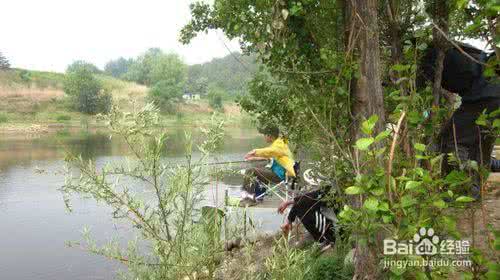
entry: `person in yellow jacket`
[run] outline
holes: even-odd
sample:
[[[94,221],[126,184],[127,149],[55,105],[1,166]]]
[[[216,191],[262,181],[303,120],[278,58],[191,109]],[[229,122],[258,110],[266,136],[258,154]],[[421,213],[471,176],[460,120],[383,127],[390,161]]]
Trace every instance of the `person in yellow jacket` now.
[[[246,168],[243,185],[243,196],[247,203],[255,203],[256,184],[254,183],[256,178],[261,182],[267,185],[271,183],[278,183],[285,180],[286,176],[295,177],[294,165],[295,163],[291,152],[288,146],[287,141],[279,136],[280,133],[278,127],[266,127],[258,130],[264,135],[266,143],[270,143],[270,146],[263,148],[253,150],[245,155],[245,160],[250,161],[255,160],[272,159],[272,164],[270,168],[260,167],[254,167],[247,169]]]

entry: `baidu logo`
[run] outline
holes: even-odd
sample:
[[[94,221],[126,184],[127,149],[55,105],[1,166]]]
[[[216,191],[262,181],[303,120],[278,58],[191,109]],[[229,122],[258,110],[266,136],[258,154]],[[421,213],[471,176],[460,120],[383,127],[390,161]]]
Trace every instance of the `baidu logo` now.
[[[415,243],[415,255],[435,255],[438,251],[440,238],[436,235],[434,235],[434,230],[431,228],[427,229],[423,227],[414,235],[413,240]]]
[[[413,239],[408,241],[398,241],[391,239],[384,239],[384,255],[407,255],[430,256],[438,254],[445,255],[468,255],[469,253],[470,242],[467,240],[441,240],[435,233],[434,229],[422,227],[418,232],[414,234]]]

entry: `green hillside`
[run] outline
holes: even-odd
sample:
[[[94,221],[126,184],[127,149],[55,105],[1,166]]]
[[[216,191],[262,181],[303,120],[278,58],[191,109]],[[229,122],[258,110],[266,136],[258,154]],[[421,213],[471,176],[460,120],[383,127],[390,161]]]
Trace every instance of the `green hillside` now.
[[[37,133],[46,130],[51,127],[73,127],[100,126],[95,116],[88,116],[78,112],[72,107],[64,91],[63,86],[66,74],[60,73],[27,70],[21,69],[11,69],[9,70],[0,70],[0,132],[32,132]],[[146,104],[149,87],[135,83],[115,78],[102,73],[95,75],[102,85],[105,91],[110,93],[114,104],[126,112]],[[177,114],[165,116],[165,122],[185,123],[189,124],[208,118],[213,111],[210,107],[207,99],[177,103]],[[240,110],[234,102],[224,102],[224,109],[225,115],[235,122],[241,118]]]
[[[191,65],[188,70],[188,83],[192,84],[204,79],[208,84],[212,84],[225,90],[230,95],[244,94],[247,90],[246,86],[258,69],[258,65],[255,58],[256,57],[243,55],[239,53],[234,53],[221,58],[213,59],[212,61],[202,64]]]
[[[49,124],[54,123],[79,126],[82,119],[89,119],[80,113],[73,110],[68,102],[63,89],[63,85],[66,75],[62,73],[35,71],[20,69],[0,70],[0,125],[37,124]],[[114,103],[125,108],[130,107],[133,101],[144,102],[147,91],[147,87],[109,77],[104,75],[98,74],[97,79],[101,81],[104,89],[112,94]]]

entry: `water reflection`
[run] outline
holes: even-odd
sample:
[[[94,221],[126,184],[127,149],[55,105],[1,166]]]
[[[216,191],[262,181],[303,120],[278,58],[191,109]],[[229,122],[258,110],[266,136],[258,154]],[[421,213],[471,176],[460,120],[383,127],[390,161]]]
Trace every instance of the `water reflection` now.
[[[65,131],[42,136],[29,137],[13,135],[9,136],[0,135],[0,219],[2,223],[0,234],[0,279],[112,279],[121,265],[78,249],[65,247],[65,240],[81,240],[81,229],[88,225],[98,243],[103,244],[109,237],[118,236],[124,242],[133,235],[133,230],[129,225],[111,219],[111,210],[88,199],[73,199],[74,213],[67,214],[58,188],[65,182],[60,172],[63,167],[63,159],[67,151],[80,154],[85,158],[94,160],[99,167],[106,163],[122,161],[124,157],[129,155],[126,143],[118,137],[111,137],[106,131],[92,131],[83,133],[78,131]],[[241,160],[244,153],[251,149],[264,144],[261,138],[253,129],[227,129],[223,150],[217,155],[220,160]],[[186,141],[185,134],[186,128],[166,128],[169,137],[167,143],[169,153],[168,160],[175,161],[182,158]],[[194,128],[189,128],[188,132],[192,134],[194,141],[199,144],[202,140],[200,133]],[[262,217],[273,218],[272,214],[262,213]],[[264,229],[271,229],[269,223]],[[236,178],[233,183],[239,183]],[[229,187],[222,182],[223,187]]]

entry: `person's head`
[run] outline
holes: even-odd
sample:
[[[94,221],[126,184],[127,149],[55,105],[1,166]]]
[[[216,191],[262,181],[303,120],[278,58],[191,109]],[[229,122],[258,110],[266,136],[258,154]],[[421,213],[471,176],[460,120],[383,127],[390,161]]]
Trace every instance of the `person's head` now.
[[[271,143],[279,137],[280,132],[278,127],[274,126],[264,126],[266,127],[261,127],[258,129],[260,133],[264,135],[265,140],[267,143]]]

